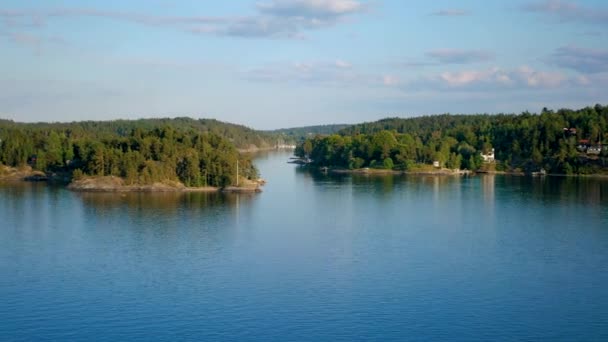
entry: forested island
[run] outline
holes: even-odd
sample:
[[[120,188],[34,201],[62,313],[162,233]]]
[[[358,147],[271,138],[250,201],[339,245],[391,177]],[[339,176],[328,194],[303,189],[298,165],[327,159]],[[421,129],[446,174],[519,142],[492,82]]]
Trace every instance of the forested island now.
[[[133,190],[208,189],[226,188],[237,184],[254,186],[258,176],[258,172],[248,156],[238,153],[237,148],[247,148],[272,146],[277,137],[241,126],[210,120],[196,120],[185,118],[172,119],[156,119],[76,122],[70,123],[17,123],[5,120],[0,120],[0,176],[41,180],[49,178],[72,182],[73,187],[91,190],[114,190],[129,189]],[[237,183],[237,164],[239,179]]]
[[[346,127],[335,134],[311,137],[298,144],[295,153],[300,159],[301,163],[340,170],[413,172],[424,171],[433,172],[467,170],[481,172],[504,172],[538,174],[552,173],[557,174],[608,174],[608,106],[597,105],[576,110],[562,109],[555,111],[544,108],[540,114],[525,112],[521,114],[473,115],[438,115],[409,118],[391,118]]]

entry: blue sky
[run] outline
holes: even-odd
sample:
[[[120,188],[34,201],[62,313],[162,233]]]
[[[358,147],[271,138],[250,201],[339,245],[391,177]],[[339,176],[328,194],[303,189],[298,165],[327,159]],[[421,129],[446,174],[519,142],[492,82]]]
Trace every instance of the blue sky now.
[[[183,116],[215,118],[263,129],[319,124],[369,121],[390,116],[404,117],[442,113],[485,113],[538,111],[542,108],[575,108],[608,102],[608,4],[604,1],[522,0],[518,1],[288,0],[181,1],[153,0],[122,1],[74,0],[54,1],[0,0],[0,117],[21,121],[61,121]]]

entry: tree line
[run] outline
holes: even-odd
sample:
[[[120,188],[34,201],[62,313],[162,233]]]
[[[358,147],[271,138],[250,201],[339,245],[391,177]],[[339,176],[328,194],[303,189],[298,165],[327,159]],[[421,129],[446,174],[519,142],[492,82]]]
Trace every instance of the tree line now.
[[[328,135],[336,133],[350,125],[344,124],[331,124],[329,125],[321,125],[298,127],[278,129],[266,132],[270,134],[278,135],[282,138],[288,142],[294,142],[299,141],[311,136],[320,135]]]
[[[117,136],[129,136],[133,130],[137,129],[148,131],[169,126],[178,131],[185,131],[189,130],[212,133],[228,139],[238,148],[244,149],[254,147],[263,148],[275,146],[277,138],[282,137],[278,133],[258,131],[242,125],[234,124],[211,119],[194,119],[186,117],[163,118],[128,120],[94,121],[86,121],[63,123],[58,122],[54,123],[19,123],[7,120],[0,120],[0,129],[8,127],[19,127],[27,129],[49,130],[69,131],[76,135],[84,134],[98,138]]]
[[[196,129],[190,124],[193,120],[184,124],[180,118],[177,122],[167,121],[150,121],[88,122],[52,124],[45,123],[31,124],[15,123],[11,121],[0,121],[0,163],[10,166],[16,167],[28,164],[37,170],[49,172],[64,173],[73,177],[90,176],[117,176],[125,179],[126,184],[132,185],[137,184],[142,185],[168,181],[178,181],[188,186],[212,186],[223,187],[236,183],[236,165],[239,161],[239,176],[252,179],[258,176],[257,171],[250,159],[239,154],[232,140],[212,131]],[[225,130],[235,129],[231,126]]]
[[[493,165],[498,170],[518,170],[530,172],[543,168],[549,172],[571,174],[586,174],[606,172],[608,164],[608,106],[597,105],[577,110],[563,109],[555,111],[544,108],[540,114],[525,112],[521,114],[475,115],[439,115],[410,118],[391,118],[346,127],[336,134],[308,138],[299,144],[295,152],[297,156],[309,159],[315,165],[357,169],[363,167],[406,170],[421,164],[439,163],[442,168],[477,170],[485,166],[481,154],[486,154],[494,149],[497,162]]]

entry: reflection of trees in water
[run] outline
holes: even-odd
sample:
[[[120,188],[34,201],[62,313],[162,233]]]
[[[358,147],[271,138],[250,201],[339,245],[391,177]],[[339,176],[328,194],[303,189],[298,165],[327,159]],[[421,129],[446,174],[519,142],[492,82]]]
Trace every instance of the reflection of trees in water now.
[[[8,181],[6,182],[0,182],[0,202],[5,207],[9,206],[16,212],[21,212],[25,207],[33,205],[40,201],[48,202],[52,205],[57,205],[61,198],[61,193],[67,191],[64,186],[51,184],[44,182],[9,181]]]
[[[106,193],[84,192],[77,194],[86,206],[102,209],[122,208],[126,207],[130,209],[155,211],[166,213],[174,213],[184,209],[194,209],[198,210],[207,208],[220,207],[234,207],[238,203],[243,204],[244,201],[248,201],[256,194],[231,194],[211,192],[190,192],[132,193]]]
[[[0,181],[0,195],[13,198],[21,198],[27,195],[40,192],[47,189],[56,192],[60,189],[56,186],[50,186],[44,182],[37,182],[15,181]]]
[[[599,204],[608,200],[608,179],[584,177],[510,177],[500,177],[496,183],[515,189],[519,189],[523,196],[530,196],[535,199],[550,201],[578,203],[593,204]]]
[[[353,184],[356,185],[362,184],[371,185],[373,189],[379,192],[386,193],[392,192],[395,188],[395,183],[404,178],[402,176],[390,175],[358,174],[354,174],[352,178]]]
[[[392,175],[371,174],[367,175],[353,175],[353,184],[370,184],[375,191],[385,193],[387,194],[396,191],[400,191],[406,189],[409,191],[420,192],[422,191],[436,195],[442,192],[449,191],[452,189],[447,185],[454,183],[459,178],[453,177],[426,175]]]
[[[315,167],[299,166],[300,167],[295,167],[296,173],[305,177],[312,180],[317,183],[347,184],[350,182],[351,176],[350,174],[337,173],[329,172],[324,172],[319,169]]]
[[[81,204],[82,210],[78,226],[96,239],[100,236],[111,241],[115,239],[129,246],[129,250],[137,251],[144,254],[151,250],[157,251],[154,255],[159,257],[161,262],[166,262],[163,255],[180,249],[189,251],[183,254],[204,257],[210,253],[220,253],[222,247],[235,241],[239,235],[239,215],[249,215],[250,205],[257,194],[238,194],[185,192],[183,193],[75,193]]]
[[[470,177],[474,183],[478,177],[485,201],[494,201],[497,189],[522,196],[545,201],[551,201],[592,204],[600,204],[608,200],[608,179],[588,177],[538,177],[499,175],[479,175]],[[455,186],[462,186],[466,176],[459,177],[423,175],[392,175],[370,174],[348,174],[324,173],[315,168],[295,167],[297,173],[319,184],[333,184],[337,185],[346,184],[352,184],[354,193],[372,191],[387,194],[405,188],[415,191],[430,191],[437,195],[447,191],[453,191]]]
[[[402,187],[406,187],[419,190],[448,191],[445,185],[460,181],[460,177],[454,177],[438,175],[408,175],[368,173],[370,174],[354,173],[341,173],[323,172],[316,168],[310,167],[296,167],[295,169],[298,174],[317,183],[324,184],[352,184],[355,190],[362,190],[366,191],[373,190],[380,193],[390,193]]]

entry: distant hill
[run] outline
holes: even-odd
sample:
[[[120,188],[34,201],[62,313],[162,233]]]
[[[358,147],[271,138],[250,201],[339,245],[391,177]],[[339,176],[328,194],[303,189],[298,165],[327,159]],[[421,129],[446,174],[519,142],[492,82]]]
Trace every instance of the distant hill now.
[[[0,133],[3,128],[20,128],[37,131],[59,130],[64,131],[69,131],[74,135],[83,135],[96,138],[107,138],[112,136],[127,137],[135,130],[149,131],[163,129],[169,127],[180,132],[192,131],[213,133],[230,141],[239,149],[268,148],[276,145],[277,136],[270,133],[255,130],[242,125],[234,124],[212,119],[195,119],[184,117],[178,118],[158,118],[131,120],[87,121],[63,123],[20,123],[7,120],[0,120]]]
[[[270,131],[266,131],[267,133],[284,135],[286,138],[290,138],[294,140],[299,141],[311,136],[320,135],[328,135],[336,133],[343,129],[344,129],[350,126],[346,124],[332,124],[330,125],[320,125],[300,127],[288,128],[274,130]]]

